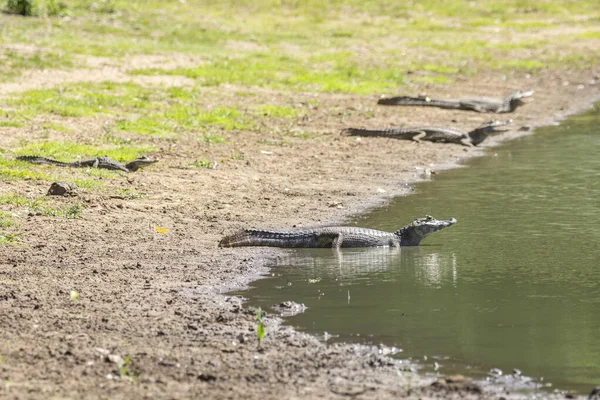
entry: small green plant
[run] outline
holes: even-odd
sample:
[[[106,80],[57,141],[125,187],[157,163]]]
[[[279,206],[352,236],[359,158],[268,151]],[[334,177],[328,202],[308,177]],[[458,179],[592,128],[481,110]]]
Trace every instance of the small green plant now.
[[[139,371],[132,371],[131,368],[131,360],[132,362],[130,355],[127,355],[123,361],[119,366],[119,373],[122,379],[128,380],[129,382],[134,383],[136,378],[139,376]]]
[[[236,153],[232,154],[231,159],[234,160],[244,160],[244,153],[242,152],[238,152],[240,153]]]
[[[136,199],[149,198],[149,195],[142,193],[140,193],[132,189],[118,189],[115,197],[127,199]]]
[[[79,293],[75,290],[71,290],[70,293],[70,300],[73,302],[77,301],[79,298]]]
[[[208,168],[215,169],[217,165],[216,161],[211,162],[203,159],[204,160],[197,160],[194,162],[187,165],[198,168]]]
[[[9,212],[0,211],[0,228],[7,228],[13,226],[14,224],[12,220],[12,216]]]
[[[262,340],[263,340],[265,334],[263,320],[263,316],[262,309],[259,307],[257,311],[256,317],[257,325],[257,329],[258,347],[260,348],[262,344]]]
[[[4,232],[0,232],[0,244],[7,244],[11,245],[16,244],[17,238],[23,233],[15,233],[13,234]]]
[[[64,216],[69,219],[78,219],[81,217],[83,209],[82,205],[80,203],[76,203],[67,207],[64,211]]]

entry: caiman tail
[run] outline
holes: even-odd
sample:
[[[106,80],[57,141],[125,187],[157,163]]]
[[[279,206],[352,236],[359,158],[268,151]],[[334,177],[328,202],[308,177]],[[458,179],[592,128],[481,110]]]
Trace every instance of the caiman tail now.
[[[71,163],[67,163],[58,161],[51,159],[39,156],[18,156],[17,155],[16,160],[30,163],[39,164],[47,164],[51,165],[64,166],[66,167],[71,166]]]
[[[431,99],[427,97],[414,97],[400,96],[398,97],[382,98],[378,100],[378,104],[383,105],[395,105],[418,106],[428,106],[444,108],[449,109],[460,109],[460,103],[456,101],[449,101],[437,100]]]
[[[289,232],[277,232],[249,229],[245,229],[225,237],[219,242],[219,247],[265,246],[274,247],[299,248],[318,247],[315,234],[307,231]]]
[[[343,130],[342,130],[341,134],[351,136],[371,136],[394,137],[399,135],[394,134],[392,129],[386,129],[374,130],[354,128],[348,128]]]

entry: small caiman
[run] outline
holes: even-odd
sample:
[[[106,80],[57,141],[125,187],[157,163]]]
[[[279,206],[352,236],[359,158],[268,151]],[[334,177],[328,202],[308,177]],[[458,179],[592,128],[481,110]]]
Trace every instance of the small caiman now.
[[[438,100],[427,97],[414,97],[402,96],[379,99],[378,104],[383,105],[425,106],[435,107],[449,109],[469,110],[479,112],[508,113],[512,112],[518,107],[526,103],[522,99],[533,95],[534,91],[531,90],[527,91],[516,91],[511,93],[502,99],[484,98],[471,98],[447,100]]]
[[[466,146],[475,146],[479,144],[492,134],[505,131],[496,128],[510,124],[513,120],[507,120],[501,121],[497,120],[493,120],[484,123],[471,131],[467,132],[452,128],[446,127],[424,126],[393,128],[374,130],[350,128],[343,130],[342,134],[354,136],[375,136],[418,141],[425,140],[435,142],[455,143],[462,144]]]

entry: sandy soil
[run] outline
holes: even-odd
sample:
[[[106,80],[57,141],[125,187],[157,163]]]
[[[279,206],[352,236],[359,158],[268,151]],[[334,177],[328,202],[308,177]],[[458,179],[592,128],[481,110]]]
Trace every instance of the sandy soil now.
[[[156,153],[161,163],[120,179],[121,186],[145,193],[150,197],[132,200],[89,195],[82,196],[87,205],[82,219],[68,220],[31,215],[22,217],[23,245],[0,247],[0,362],[0,398],[337,398],[499,398],[497,394],[459,380],[434,384],[405,370],[405,364],[380,354],[377,348],[346,344],[329,345],[281,325],[281,320],[268,314],[265,320],[267,332],[261,350],[257,349],[255,313],[237,298],[224,295],[228,290],[243,287],[268,270],[269,259],[282,253],[268,248],[221,249],[216,246],[222,236],[244,226],[280,228],[334,223],[409,191],[409,182],[426,178],[425,169],[440,170],[467,158],[483,154],[480,148],[373,138],[359,140],[338,135],[341,128],[421,124],[473,127],[494,116],[463,111],[376,106],[376,97],[289,93],[261,90],[258,95],[275,102],[319,102],[294,128],[317,134],[307,139],[282,134],[283,127],[265,127],[262,133],[230,134],[227,147],[209,146],[192,140],[180,142],[176,150],[165,148]],[[552,124],[569,114],[588,108],[600,95],[600,70],[583,72],[549,71],[533,76],[488,75],[427,91],[431,97],[499,96],[520,88],[536,90],[532,101],[511,115],[514,130],[483,143],[487,148],[503,140],[532,132],[518,128]],[[218,164],[217,169],[189,169],[184,166],[200,155],[210,158],[233,149],[244,152],[244,159]],[[3,182],[0,192],[23,191],[42,196],[49,187],[43,182]],[[9,143],[17,137],[37,137],[34,129],[2,128],[0,147],[10,154]],[[91,136],[103,133],[101,120],[71,121]],[[69,291],[79,291],[79,300],[71,301]],[[170,228],[165,234],[156,233],[155,226]],[[424,87],[414,87],[414,95],[424,92]],[[234,87],[222,91],[234,93]]]

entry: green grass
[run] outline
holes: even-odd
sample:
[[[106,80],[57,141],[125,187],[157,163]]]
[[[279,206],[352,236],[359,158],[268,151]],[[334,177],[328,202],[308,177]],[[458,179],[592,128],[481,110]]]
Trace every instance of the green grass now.
[[[309,57],[280,54],[274,52],[250,54],[234,58],[219,58],[192,68],[158,69],[138,69],[131,73],[143,75],[181,75],[195,79],[203,86],[218,86],[224,84],[229,84],[309,91],[354,93],[364,94],[397,87],[405,81],[404,73],[390,66],[374,67],[362,62],[360,58],[345,52],[339,52],[316,57]]]
[[[84,207],[81,203],[77,202],[70,204],[61,204],[55,207],[51,203],[46,197],[35,198],[35,199],[14,194],[5,194],[0,196],[0,205],[10,205],[16,208],[25,208],[30,212],[38,215],[54,217],[62,217],[72,219],[76,219],[81,217]]]
[[[5,228],[12,227],[14,224],[12,214],[8,213],[9,212],[0,211],[0,228]]]
[[[12,245],[16,244],[21,233],[9,233],[0,231],[0,245]]]
[[[16,119],[27,121],[44,114],[52,114],[64,117],[91,117],[99,115],[119,116],[114,123],[114,129],[125,133],[169,137],[192,131],[202,130],[208,127],[214,127],[226,130],[250,130],[255,127],[251,115],[246,115],[238,109],[227,106],[202,107],[198,103],[197,91],[178,88],[146,87],[134,84],[121,84],[105,82],[98,84],[75,84],[55,89],[31,90],[14,96],[7,100],[7,104],[16,108],[10,116],[11,123]],[[106,141],[125,143],[131,141],[113,134],[105,136]],[[52,124],[51,129],[60,130],[60,124]]]
[[[216,168],[217,162],[215,161],[212,162],[207,160],[201,159],[202,160],[197,160],[192,163],[188,164],[189,166],[197,168]]]
[[[21,122],[15,121],[0,121],[0,127],[22,127],[25,125]]]
[[[19,116],[28,118],[41,114],[53,114],[65,117],[87,117],[99,114],[107,114],[114,113],[120,110],[137,110],[149,108],[148,102],[152,100],[153,90],[133,84],[119,84],[108,82],[99,84],[75,84],[53,89],[30,90],[13,97],[7,101],[8,106],[19,107]]]
[[[118,189],[116,192],[116,196],[121,197],[127,199],[136,199],[149,198],[149,195],[144,193],[140,193],[133,189],[126,188],[128,189]]]
[[[64,69],[70,68],[74,66],[74,62],[73,58],[62,51],[58,52],[50,52],[38,50],[32,51],[28,49],[19,51],[8,49],[0,50],[0,80],[4,81],[14,79],[21,76],[24,70]]]
[[[23,143],[12,152],[16,155],[28,155],[49,157],[68,162],[75,161],[79,157],[82,159],[91,158],[99,156],[107,156],[119,162],[128,162],[145,153],[156,151],[154,146],[118,145],[95,145],[69,141],[36,141],[32,142]]]
[[[49,174],[36,170],[31,169],[31,164],[20,161],[16,161],[0,158],[0,178],[3,180],[51,180],[52,178]]]
[[[24,69],[67,68],[80,62],[75,55],[89,55],[116,58],[129,58],[138,54],[163,54],[169,59],[173,53],[193,54],[195,64],[176,68],[145,68],[133,72],[140,75],[181,75],[196,79],[201,86],[239,85],[246,87],[263,87],[290,90],[365,94],[390,92],[408,83],[421,82],[443,84],[484,69],[521,70],[535,68],[530,61],[535,59],[545,67],[572,66],[571,60],[585,56],[586,49],[568,44],[588,42],[592,49],[598,37],[597,22],[600,18],[600,5],[596,0],[562,1],[493,0],[482,2],[433,1],[395,2],[380,0],[314,0],[298,1],[248,0],[215,2],[211,0],[63,0],[64,8],[59,12],[72,18],[22,18],[0,14],[0,35],[4,43],[29,46],[40,50],[31,52],[5,50],[2,57],[7,60],[8,73]],[[152,113],[141,112],[134,118],[127,117],[119,126],[126,131],[163,136],[176,135],[179,122],[155,124],[155,120],[166,116],[155,109],[155,100],[143,97],[154,92],[133,88],[139,94],[125,93],[107,95],[101,90],[71,92],[68,87],[58,96],[55,92],[39,93],[23,101],[31,106],[29,117],[40,111],[69,117],[88,116],[123,109],[131,112],[151,102]],[[546,50],[554,45],[557,29],[573,27],[590,31],[571,35],[559,35],[561,58]],[[173,101],[195,102],[184,89],[171,89],[173,93],[160,95]],[[407,71],[419,71],[419,76],[407,76]],[[529,52],[512,52],[508,47]],[[575,63],[575,68],[590,65]]]
[[[249,130],[253,128],[253,123],[245,118],[238,110],[227,107],[219,107],[203,111],[196,108],[189,104],[187,105],[175,105],[161,112],[147,114],[139,117],[122,120],[118,120],[115,125],[117,130],[139,134],[158,136],[174,136],[178,134],[196,130],[200,130],[207,127],[217,127],[226,130]]]
[[[198,141],[207,143],[211,145],[220,144],[225,143],[226,141],[225,137],[216,134],[210,133],[204,133],[203,135],[197,138]]]

